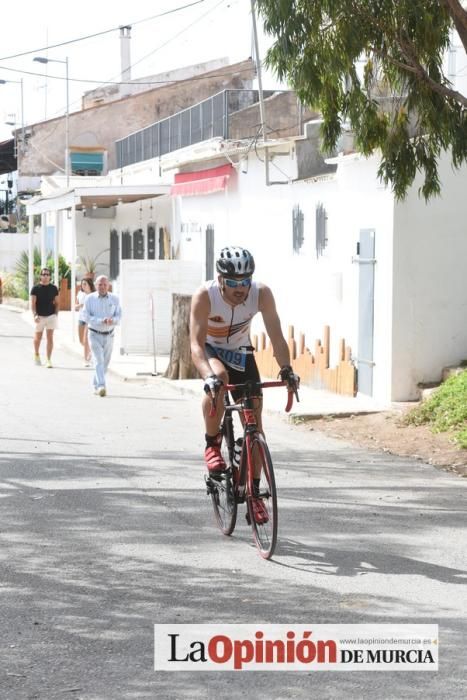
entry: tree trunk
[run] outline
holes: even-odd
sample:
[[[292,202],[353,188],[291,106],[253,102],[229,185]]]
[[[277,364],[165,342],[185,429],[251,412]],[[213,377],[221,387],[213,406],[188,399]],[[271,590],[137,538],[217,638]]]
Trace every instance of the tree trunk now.
[[[187,379],[198,378],[199,374],[193,364],[191,357],[189,328],[191,297],[186,295],[172,294],[172,338],[169,364],[164,376],[170,379]]]

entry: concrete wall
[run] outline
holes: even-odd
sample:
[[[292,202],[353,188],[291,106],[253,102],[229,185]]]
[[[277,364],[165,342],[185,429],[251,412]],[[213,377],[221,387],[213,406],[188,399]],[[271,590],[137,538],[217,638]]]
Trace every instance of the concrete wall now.
[[[267,137],[275,139],[289,136],[300,135],[303,131],[303,126],[305,122],[316,117],[317,113],[309,110],[301,105],[295,93],[291,91],[279,92],[264,100],[266,131]],[[236,139],[253,138],[258,136],[258,130],[261,124],[261,120],[259,103],[235,113],[229,117],[229,138]]]
[[[20,233],[0,233],[0,274],[3,272],[14,272],[16,264],[22,252],[24,251],[28,252],[28,234]],[[34,234],[34,245],[39,247],[39,234]]]
[[[265,185],[264,165],[250,151],[248,167],[243,163],[230,179],[227,191],[205,196],[180,198],[180,220],[187,230],[180,234],[180,254],[183,259],[204,259],[205,230],[208,223],[215,227],[215,250],[230,244],[246,246],[254,254],[257,265],[256,278],[271,286],[274,292],[284,331],[291,325],[306,334],[307,343],[312,350],[315,338],[322,338],[323,325],[331,326],[331,363],[337,362],[337,345],[339,338],[344,337],[351,346],[355,359],[358,354],[358,266],[352,262],[361,228],[374,228],[376,232],[377,259],[375,290],[375,349],[374,396],[382,402],[389,402],[391,375],[392,233],[393,217],[393,199],[391,193],[379,185],[376,176],[378,159],[342,158],[334,175],[312,181],[269,187]],[[315,243],[315,209],[319,202],[326,208],[328,244],[323,255],[317,258]],[[304,214],[304,242],[299,254],[293,252],[292,211],[297,204]],[[279,166],[283,172],[293,173],[295,166],[293,152],[289,158],[281,157]],[[261,319],[257,317],[254,325],[256,332],[262,329]]]
[[[395,204],[393,194],[377,180],[378,156],[367,159],[355,154],[335,159],[336,173],[267,188],[263,164],[252,149],[237,164],[225,191],[197,197],[162,198],[154,205],[165,212],[176,254],[184,260],[205,262],[206,226],[215,226],[215,251],[228,244],[244,245],[254,253],[257,264],[257,278],[273,288],[284,330],[290,325],[305,333],[309,347],[313,349],[314,340],[321,337],[324,324],[331,326],[331,364],[337,361],[337,340],[342,336],[351,347],[355,361],[358,357],[358,289],[359,265],[354,261],[360,230],[368,228],[375,231],[374,356],[374,397],[382,403],[414,399],[417,395],[417,382],[438,380],[442,367],[467,357],[467,285],[465,271],[467,255],[467,167],[453,172],[448,157],[443,158],[440,170],[443,183],[443,196],[426,204],[416,195],[420,183],[416,182],[404,203]],[[315,212],[318,202],[324,206],[327,214],[327,246],[318,258],[315,243]],[[271,179],[293,177],[296,170],[296,154],[292,147],[289,154],[271,162]],[[292,210],[298,204],[304,216],[304,242],[298,254],[293,251]],[[155,166],[151,161],[139,165],[136,177],[143,181],[145,167],[149,177]],[[219,160],[192,164],[190,170],[221,164]],[[261,318],[256,317],[254,331],[262,330]],[[126,171],[125,181],[128,185],[132,178]],[[275,162],[282,170],[276,172]]]
[[[170,234],[172,230],[172,214],[173,200],[166,196],[134,203],[118,205],[115,209],[115,217],[109,218],[92,218],[87,211],[76,211],[76,252],[77,278],[80,279],[86,272],[86,262],[82,258],[94,259],[97,264],[97,274],[108,274],[110,262],[110,232],[114,229],[120,234],[128,229],[131,233],[141,227],[146,235],[148,223],[156,224],[156,241],[158,241],[159,227],[166,227]],[[67,216],[67,212],[61,212],[62,226],[59,238],[59,250],[68,262],[72,257],[71,240],[71,220]],[[49,227],[55,227],[56,223],[55,214],[50,212],[47,216],[47,223]],[[97,210],[103,214],[106,210]],[[156,253],[158,256],[158,249],[156,244]],[[114,211],[109,208],[108,212]]]
[[[439,168],[442,185],[442,195],[426,204],[416,193],[422,182],[417,178],[406,200],[395,207],[394,270],[393,371],[393,401],[417,398],[417,383],[439,381],[443,367],[467,358],[467,277],[466,272],[467,250],[467,166],[456,171],[452,168],[448,154],[444,154]]]
[[[71,151],[75,147],[100,147],[108,151],[108,170],[116,166],[115,141],[186,108],[226,88],[250,88],[254,73],[253,63],[249,60],[222,69],[222,75],[216,70],[194,80],[188,79],[171,85],[148,91],[114,102],[78,112],[69,115],[69,144]],[[28,139],[26,151],[20,162],[20,175],[34,176],[52,174],[64,167],[65,131],[65,118],[62,117],[33,125],[27,129],[32,133]]]
[[[168,83],[187,79],[207,72],[218,71],[228,65],[228,58],[221,58],[204,62],[142,78],[134,79],[129,83],[121,83],[103,86],[84,93],[82,99],[82,109],[84,109],[118,100],[128,96],[144,92],[152,88],[159,88],[164,83]],[[150,83],[154,84],[152,87]]]

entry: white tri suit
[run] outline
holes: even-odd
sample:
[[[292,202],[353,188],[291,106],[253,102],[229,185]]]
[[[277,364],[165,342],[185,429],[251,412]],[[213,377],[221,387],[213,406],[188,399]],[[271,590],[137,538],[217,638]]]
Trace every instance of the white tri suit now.
[[[251,346],[250,330],[252,318],[258,311],[259,289],[253,280],[248,295],[244,302],[233,307],[224,300],[217,280],[206,281],[206,287],[210,301],[210,309],[205,350],[208,358],[216,357],[222,362],[228,372],[230,383],[242,383],[248,380],[256,382],[260,381],[258,370]],[[232,392],[234,400],[239,397],[235,396],[236,392]]]

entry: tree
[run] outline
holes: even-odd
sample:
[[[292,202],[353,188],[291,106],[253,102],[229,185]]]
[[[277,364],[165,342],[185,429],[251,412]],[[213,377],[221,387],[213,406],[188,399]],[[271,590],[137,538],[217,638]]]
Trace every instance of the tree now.
[[[386,184],[390,184],[397,198],[402,200],[419,170],[425,178],[421,191],[426,200],[441,192],[437,166],[440,152],[450,148],[453,165],[458,167],[467,160],[467,97],[455,90],[443,71],[443,61],[450,43],[451,31],[455,28],[467,53],[467,12],[459,0],[256,0],[267,33],[276,38],[267,55],[266,62],[282,79],[287,79],[304,103],[320,110],[323,118],[322,133],[324,151],[335,149],[344,124],[348,123],[354,132],[357,149],[367,156],[379,148],[382,154],[378,175]]]

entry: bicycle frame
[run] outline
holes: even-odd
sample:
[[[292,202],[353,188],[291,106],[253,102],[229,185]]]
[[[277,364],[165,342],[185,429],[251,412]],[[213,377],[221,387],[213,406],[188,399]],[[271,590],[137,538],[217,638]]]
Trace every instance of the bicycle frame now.
[[[224,423],[228,424],[226,431],[228,438],[229,465],[232,469],[236,467],[234,463],[234,456],[233,411],[237,411],[243,419],[243,443],[239,467],[239,477],[235,489],[238,502],[242,502],[246,499],[244,492],[248,481],[247,493],[251,494],[254,469],[250,446],[251,437],[254,433],[259,432],[255,414],[254,399],[261,399],[259,389],[272,387],[287,386],[286,382],[281,381],[265,382],[256,382],[248,381],[243,384],[232,385],[228,384],[224,386],[224,404],[225,410]],[[243,390],[245,395],[237,403],[231,404],[228,392]],[[285,411],[289,411],[293,401],[293,396],[290,392]]]
[[[248,381],[242,384],[224,384],[224,417],[221,430],[227,451],[226,459],[227,469],[218,479],[210,476],[206,478],[207,489],[213,500],[214,509],[218,523],[223,534],[230,535],[235,527],[238,503],[247,502],[247,521],[251,525],[256,545],[262,557],[267,559],[271,557],[275,548],[277,532],[277,496],[272,462],[264,436],[258,428],[255,412],[255,399],[261,398],[261,389],[271,387],[288,386],[286,381],[256,382]],[[235,442],[233,426],[233,411],[239,411],[243,426],[243,440],[239,463],[235,461]],[[233,404],[229,399],[229,392],[242,392],[242,397]],[[295,391],[289,390],[286,412],[291,408]],[[215,401],[212,400],[211,415],[215,414]],[[257,510],[261,500],[263,509],[260,516]]]

